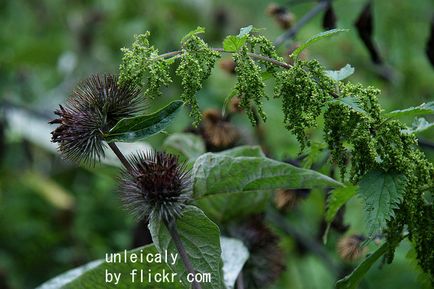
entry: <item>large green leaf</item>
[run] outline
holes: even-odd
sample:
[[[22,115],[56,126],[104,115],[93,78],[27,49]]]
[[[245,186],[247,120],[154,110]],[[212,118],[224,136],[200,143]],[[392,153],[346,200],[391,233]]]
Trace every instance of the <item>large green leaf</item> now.
[[[158,133],[165,129],[175,117],[183,103],[184,102],[178,100],[170,103],[166,106],[152,114],[126,118],[119,121],[104,137],[107,142],[133,142],[141,140]]]
[[[171,278],[173,271],[164,262],[160,263],[152,262],[153,263],[143,262],[133,262],[129,261],[116,263],[108,263],[103,260],[97,260],[80,267],[76,268],[58,276],[48,281],[36,289],[58,289],[62,288],[75,289],[89,288],[96,289],[116,288],[121,289],[126,289],[134,287],[145,289],[181,289],[185,288],[175,275],[174,282],[162,282],[158,283],[152,280],[149,282],[147,278],[142,282],[138,277],[142,269],[146,278],[150,269],[153,274],[167,272]],[[149,254],[155,257],[158,252],[154,245],[147,245],[147,246],[134,249],[134,250],[127,252],[127,256],[131,256],[131,254],[136,254],[145,258]],[[112,273],[121,274],[118,285],[113,282],[106,282],[106,273]],[[137,269],[138,274],[133,284],[131,281],[131,272],[135,269]],[[120,254],[123,256],[123,252]]]
[[[378,259],[386,252],[388,246],[387,242],[380,247],[373,253],[371,254],[354,269],[354,271],[347,276],[337,282],[336,285],[337,289],[356,289],[361,280],[367,272]]]
[[[187,160],[194,160],[202,154],[205,153],[205,145],[201,137],[191,133],[174,133],[165,139],[163,146],[164,150],[168,152],[176,154],[182,156]]]
[[[177,230],[189,257],[193,267],[196,272],[205,273],[211,273],[211,283],[201,283],[202,289],[219,289],[223,288],[223,278],[222,269],[223,265],[221,257],[220,234],[218,226],[211,221],[201,210],[194,206],[187,206],[183,211],[183,215],[176,222]],[[178,252],[166,227],[162,222],[152,217],[149,227],[154,243],[160,252],[166,252],[174,254]],[[179,257],[177,261],[171,268],[181,277],[184,284],[188,284],[186,277],[187,273],[181,259]]]
[[[193,181],[193,194],[194,198],[199,199],[213,195],[245,193],[249,192],[251,193],[265,191],[271,191],[279,188],[294,189],[321,187],[338,187],[343,185],[341,183],[327,176],[312,170],[299,168],[289,164],[262,157],[234,157],[222,154],[208,153],[198,158],[195,163],[192,171]]]
[[[255,192],[246,192],[228,195],[222,194],[210,195],[195,201],[195,204],[203,210],[209,218],[218,223],[221,223],[231,221],[238,217],[260,212],[264,210],[270,198],[270,193],[263,191],[259,191]]]
[[[394,217],[394,210],[397,209],[403,197],[405,183],[406,179],[404,175],[392,172],[386,172],[375,170],[369,172],[360,180],[359,185],[358,194],[364,199],[365,205],[365,211],[368,227],[369,225],[369,237],[378,232],[385,227],[387,221]]]
[[[305,49],[314,43],[322,39],[333,36],[334,35],[341,32],[346,32],[350,30],[346,29],[333,29],[323,32],[319,33],[315,35],[310,38],[296,49],[292,52],[291,57],[293,58],[297,58],[300,53]]]
[[[424,103],[416,107],[411,107],[406,109],[398,110],[393,111],[385,114],[386,117],[391,117],[412,116],[416,116],[423,115],[434,114],[434,101],[430,101],[432,102]]]

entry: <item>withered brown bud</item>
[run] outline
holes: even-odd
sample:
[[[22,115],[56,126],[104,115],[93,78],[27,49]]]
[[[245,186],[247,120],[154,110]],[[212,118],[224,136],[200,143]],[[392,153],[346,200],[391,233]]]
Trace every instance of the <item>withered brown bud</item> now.
[[[365,239],[365,237],[360,235],[357,235],[353,234],[355,235],[346,236],[342,237],[338,242],[337,246],[337,250],[339,255],[344,261],[351,262],[356,261],[367,253],[367,247],[363,247],[362,244]]]
[[[230,74],[235,74],[235,69],[236,65],[232,58],[225,58],[227,59],[222,59],[219,63],[220,68]]]
[[[292,27],[293,24],[295,19],[294,15],[285,8],[274,3],[270,3],[272,4],[269,4],[266,10],[267,14],[272,17],[275,21],[282,29],[286,30]]]
[[[299,189],[295,190],[289,189],[279,189],[276,191],[275,200],[274,198],[276,206],[279,210],[285,210],[294,208],[299,202],[300,201],[306,198],[309,193],[309,190],[305,189]]]
[[[282,251],[278,245],[279,239],[266,225],[261,215],[256,215],[251,217],[248,221],[230,228],[230,231],[233,236],[243,241],[243,242],[250,252],[250,256],[243,269],[243,277],[245,288],[255,289],[266,288],[277,280],[285,269],[284,256]]]
[[[218,110],[211,109],[204,112],[203,116],[203,120],[200,128],[200,132],[204,139],[208,150],[211,151],[219,151],[233,147],[239,141],[240,135],[238,129],[226,119],[223,118],[221,114]]]

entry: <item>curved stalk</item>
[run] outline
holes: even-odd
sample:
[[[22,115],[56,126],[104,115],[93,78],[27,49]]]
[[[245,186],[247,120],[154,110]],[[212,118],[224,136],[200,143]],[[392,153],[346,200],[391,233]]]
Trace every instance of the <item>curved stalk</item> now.
[[[188,273],[194,274],[195,271],[190,261],[184,246],[181,240],[177,230],[175,221],[170,222],[164,221],[164,223],[169,232],[174,243],[180,255],[186,269]],[[109,146],[124,166],[130,173],[133,169],[132,166],[114,142],[108,144]],[[202,289],[199,283],[195,282],[192,283],[193,289]]]
[[[249,52],[248,55],[253,59],[270,62],[271,63],[278,66],[288,69],[292,67],[293,66],[287,63],[283,62],[282,62],[272,58],[255,53],[253,53]],[[157,58],[169,58],[174,56],[181,55],[183,52],[180,50],[176,51],[174,51],[162,54],[156,57]],[[235,53],[235,51],[229,51],[225,50],[222,48],[210,48],[213,50],[222,53]]]

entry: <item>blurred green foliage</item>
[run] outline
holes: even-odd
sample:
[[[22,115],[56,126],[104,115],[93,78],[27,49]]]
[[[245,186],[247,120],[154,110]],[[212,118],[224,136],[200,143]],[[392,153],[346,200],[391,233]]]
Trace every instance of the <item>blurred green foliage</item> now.
[[[16,121],[11,122],[9,111],[13,107],[46,123],[52,116],[51,111],[66,98],[77,81],[93,73],[106,72],[117,72],[121,57],[120,47],[131,46],[134,34],[151,31],[151,40],[161,52],[178,50],[181,37],[198,26],[206,27],[205,37],[210,44],[219,47],[226,34],[237,34],[240,27],[251,25],[266,29],[262,32],[272,40],[283,32],[265,12],[269,2],[260,0],[196,0],[128,1],[102,0],[96,1],[6,0],[0,2],[0,128],[0,282],[6,282],[10,288],[31,288],[66,270],[94,259],[101,258],[105,252],[131,248],[133,221],[121,208],[116,191],[117,169],[112,167],[80,168],[61,160],[52,146],[46,145],[50,136],[46,130],[37,131],[32,138],[16,131]],[[356,70],[351,81],[379,87],[382,91],[380,102],[389,110],[404,108],[432,100],[434,90],[433,71],[424,52],[434,5],[431,0],[418,0],[374,1],[375,38],[382,54],[394,75],[393,81],[386,81],[378,76],[363,45],[358,37],[353,24],[364,4],[364,0],[338,1],[334,2],[339,28],[350,28],[350,32],[332,39],[317,43],[307,50],[308,57],[317,59],[329,69],[339,69],[349,62]],[[274,288],[333,288],[336,277],[316,256],[302,253],[291,238],[279,231],[287,258],[287,271]],[[418,288],[416,268],[408,263],[406,256],[410,246],[405,241],[399,248],[395,262],[382,268],[375,266],[361,285],[362,288]],[[283,126],[280,100],[271,100],[263,106],[269,118],[262,128],[266,135],[260,141],[267,149],[267,153],[277,159],[295,158],[300,150],[295,138]],[[322,192],[314,192],[286,217],[304,235],[316,238],[320,221],[323,216],[324,198]],[[235,83],[235,79],[217,66],[198,97],[200,108],[220,108]],[[346,210],[346,223],[351,224],[349,233],[364,233],[364,228],[359,200],[352,200]],[[246,115],[236,115],[232,121],[238,126],[249,143],[258,143]],[[321,31],[321,16],[317,16],[297,34],[296,40],[300,42]],[[179,95],[179,82],[173,72],[174,84],[163,90],[163,97],[154,105],[160,107]],[[297,5],[294,1],[276,1],[288,8],[299,18],[315,4],[307,1]],[[178,114],[176,123],[167,131],[171,132],[184,130],[191,121],[186,112]],[[339,234],[331,232],[327,249],[335,262],[339,262],[334,248]],[[159,148],[167,135],[157,135],[148,140],[154,147]],[[433,129],[422,132],[421,137],[433,141]],[[323,137],[316,131],[311,131],[313,141],[318,141]],[[283,55],[288,50],[284,45],[280,49]],[[434,152],[426,150],[432,161]],[[271,94],[272,83],[268,82],[268,89]],[[412,119],[405,119],[410,125]],[[346,264],[350,268],[355,264]]]

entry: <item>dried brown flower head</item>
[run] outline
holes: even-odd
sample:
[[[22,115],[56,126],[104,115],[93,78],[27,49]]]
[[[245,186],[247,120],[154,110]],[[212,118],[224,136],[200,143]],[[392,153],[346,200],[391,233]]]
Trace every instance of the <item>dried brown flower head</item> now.
[[[294,14],[288,11],[285,7],[278,5],[274,3],[270,3],[272,4],[269,4],[266,11],[269,16],[273,17],[276,22],[282,29],[286,30],[292,27],[293,24],[295,20]]]
[[[337,246],[337,250],[339,255],[343,260],[348,262],[352,262],[360,258],[365,255],[367,251],[367,247],[363,247],[362,244],[365,239],[366,238],[362,236],[353,234],[355,235],[346,236],[342,237],[338,242]]]
[[[93,164],[102,157],[104,157],[104,139],[103,134],[111,129],[117,122],[123,118],[133,116],[143,108],[143,103],[140,97],[140,90],[136,87],[132,85],[126,85],[118,86],[118,77],[111,75],[93,75],[77,85],[68,99],[65,106],[60,105],[60,108],[53,112],[60,117],[48,122],[51,124],[60,124],[52,133],[52,142],[59,143],[59,150],[65,158],[78,162]]]
[[[200,128],[200,131],[205,141],[208,151],[219,151],[233,147],[239,141],[240,135],[238,129],[226,119],[224,119],[219,111],[211,109],[204,112],[203,121]]]
[[[243,276],[245,288],[257,289],[262,288],[266,288],[279,278],[280,274],[285,270],[284,257],[283,253],[278,245],[279,239],[265,224],[261,215],[257,215],[249,218],[248,221],[229,229],[233,236],[241,239],[250,252],[250,256],[243,269]]]
[[[277,208],[281,210],[291,209],[295,207],[298,203],[301,200],[306,198],[309,193],[310,190],[306,189],[299,189],[295,190],[289,189],[278,189],[276,192],[275,199],[275,203]]]
[[[121,198],[126,208],[134,214],[139,219],[152,215],[164,220],[169,221],[174,219],[180,216],[182,210],[185,206],[186,202],[190,200],[190,190],[191,184],[190,175],[186,168],[185,163],[179,161],[178,157],[174,155],[161,152],[152,152],[139,153],[130,157],[129,161],[132,166],[132,170],[123,172],[120,184],[120,188]]]

